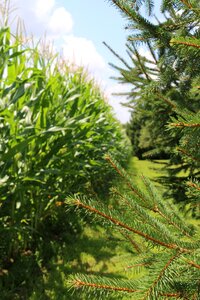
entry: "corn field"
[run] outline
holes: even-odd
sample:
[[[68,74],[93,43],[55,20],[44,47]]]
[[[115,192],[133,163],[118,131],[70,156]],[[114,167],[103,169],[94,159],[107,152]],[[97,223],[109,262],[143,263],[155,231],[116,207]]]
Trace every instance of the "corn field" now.
[[[0,231],[1,241],[0,254],[1,258],[0,263],[1,277],[5,278],[4,285],[8,284],[11,290],[31,275],[28,270],[30,263],[26,265],[27,275],[20,272],[16,278],[12,278],[12,268],[18,262],[21,269],[22,258],[28,254],[35,261],[35,256],[42,261],[51,255],[51,240],[66,233],[68,229],[77,232],[78,222],[72,213],[66,214],[63,206],[64,200],[68,195],[77,191],[98,194],[100,190],[105,189],[107,183],[114,174],[107,168],[103,157],[105,153],[110,152],[122,163],[126,163],[130,152],[130,145],[120,125],[113,116],[112,112],[103,95],[93,80],[89,80],[84,70],[71,68],[60,58],[41,51],[40,45],[31,48],[23,45],[21,35],[12,35],[8,26],[2,26],[0,33],[0,195]],[[48,251],[44,250],[44,245],[48,245]]]

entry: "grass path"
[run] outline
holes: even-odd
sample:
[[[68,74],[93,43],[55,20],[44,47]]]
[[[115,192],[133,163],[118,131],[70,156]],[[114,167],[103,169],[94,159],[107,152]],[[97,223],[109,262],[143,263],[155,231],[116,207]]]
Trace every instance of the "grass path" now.
[[[136,179],[136,181],[140,186],[141,182],[141,181],[139,177],[141,175],[143,175],[148,178],[154,180],[160,176],[166,174],[164,167],[167,162],[167,160],[157,160],[153,161],[147,160],[140,160],[136,157],[133,157],[130,162],[129,169],[128,167],[128,172],[133,179],[133,180]]]

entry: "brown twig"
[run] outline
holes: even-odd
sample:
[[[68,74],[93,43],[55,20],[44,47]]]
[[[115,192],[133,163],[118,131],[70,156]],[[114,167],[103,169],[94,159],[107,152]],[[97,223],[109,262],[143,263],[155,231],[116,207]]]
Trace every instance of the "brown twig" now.
[[[171,126],[178,127],[192,127],[190,128],[196,127],[200,127],[200,123],[194,123],[190,124],[182,122],[178,122],[180,123],[170,123]]]
[[[109,155],[106,155],[105,159],[107,160],[116,171],[122,178],[126,179],[126,182],[127,185],[130,189],[132,191],[144,202],[146,202],[146,201],[140,192],[132,186],[132,184],[127,180],[124,175],[119,169],[113,161]]]
[[[192,182],[188,182],[187,185],[194,188],[199,191],[200,191],[200,187],[195,184]]]
[[[187,263],[194,267],[198,269],[200,269],[200,265],[199,265],[193,261],[189,260],[190,261],[186,260]]]
[[[126,269],[129,269],[134,268],[140,266],[148,266],[152,264],[149,263],[139,263],[131,266],[127,266]]]
[[[157,96],[158,97],[163,100],[165,101],[163,102],[165,102],[169,105],[175,109],[176,107],[176,105],[169,99],[165,97],[161,94],[157,92],[156,94]]]
[[[191,158],[196,161],[199,161],[199,159],[197,159],[197,158],[193,156],[189,153],[183,149],[178,147],[177,150],[187,156]]]
[[[192,5],[186,0],[179,0],[190,9],[193,9]]]
[[[179,293],[160,293],[159,295],[161,296],[170,298],[170,297],[174,298],[178,298],[176,299],[180,298],[181,294]]]
[[[141,250],[137,243],[127,234],[123,232],[120,233],[125,236],[130,242],[133,246],[135,250],[139,253],[141,253]]]
[[[118,287],[106,285],[94,283],[85,282],[78,279],[77,278],[74,282],[74,286],[79,287],[84,287],[82,286],[90,287],[98,289],[105,289],[115,291],[119,291],[131,293],[138,292],[140,291],[138,290],[127,288]]]

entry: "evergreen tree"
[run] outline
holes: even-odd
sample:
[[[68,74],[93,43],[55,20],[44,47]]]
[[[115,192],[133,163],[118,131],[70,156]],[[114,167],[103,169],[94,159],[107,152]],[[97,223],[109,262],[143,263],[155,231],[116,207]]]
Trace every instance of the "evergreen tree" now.
[[[186,197],[186,192],[183,181],[188,177],[195,176],[200,176],[195,162],[187,161],[183,161],[179,151],[176,151],[176,145],[180,138],[179,131],[172,135],[166,130],[166,126],[172,117],[177,115],[176,109],[184,107],[194,112],[198,112],[200,108],[199,94],[195,87],[198,81],[200,56],[197,49],[187,53],[176,47],[174,47],[175,41],[174,37],[185,40],[189,43],[199,38],[199,5],[196,0],[189,4],[183,1],[163,1],[161,7],[163,14],[162,22],[155,18],[145,19],[142,14],[142,10],[133,10],[130,2],[124,1],[112,1],[129,21],[128,28],[131,32],[127,46],[127,52],[130,59],[130,64],[123,59],[108,46],[109,49],[118,57],[122,64],[122,68],[112,64],[111,65],[120,72],[120,77],[116,78],[122,83],[130,83],[134,86],[128,95],[129,101],[127,105],[133,108],[132,118],[128,127],[128,132],[131,138],[136,155],[145,157],[158,158],[170,158],[168,169],[169,177],[161,179],[162,183],[170,186],[167,195],[170,199],[172,197],[178,201],[183,201],[183,205],[190,201],[190,198]],[[140,54],[136,46],[142,43],[148,49],[150,58]],[[183,175],[178,177],[176,176],[181,170]]]
[[[74,197],[66,199],[67,204],[77,207],[78,212],[84,211],[103,220],[106,227],[110,226],[120,232],[130,245],[128,251],[127,262],[123,259],[126,267],[137,272],[137,279],[133,278],[129,280],[118,277],[98,276],[91,276],[83,274],[79,274],[72,276],[70,283],[73,289],[80,291],[87,290],[90,295],[95,294],[95,299],[108,297],[110,299],[117,294],[116,299],[141,299],[145,300],[174,299],[195,300],[200,299],[200,285],[199,281],[200,269],[200,250],[199,229],[195,222],[185,219],[174,204],[162,198],[152,183],[142,175],[144,186],[140,188],[134,184],[126,173],[109,154],[106,158],[116,172],[126,181],[127,189],[124,193],[115,188],[113,192],[116,196],[116,205],[112,209],[94,201],[84,198]],[[181,102],[184,97],[184,90],[178,85],[173,88],[181,98],[180,104],[169,97],[168,104],[172,107],[173,115],[168,125],[168,129],[172,136],[178,134],[179,138],[177,147],[184,163],[188,163],[198,169],[200,165],[200,111],[189,107],[186,102]],[[199,74],[196,65],[193,73],[191,61],[186,66],[186,57],[198,57],[200,53],[200,42],[198,36],[191,38],[189,34],[185,37],[181,36],[172,37],[169,41],[170,53],[177,53],[178,64],[184,62],[183,74],[190,76],[190,83],[187,95],[195,95],[199,98]],[[163,1],[163,7],[173,10],[178,9],[182,15],[185,11],[187,19],[198,15],[199,4],[195,1]],[[192,204],[195,208],[197,217],[200,212],[200,185],[197,179],[186,182],[188,193],[192,199]],[[129,8],[131,13],[135,16],[135,11],[131,11],[131,1],[113,1],[116,5],[120,4],[123,10]],[[178,82],[182,80],[177,78]]]

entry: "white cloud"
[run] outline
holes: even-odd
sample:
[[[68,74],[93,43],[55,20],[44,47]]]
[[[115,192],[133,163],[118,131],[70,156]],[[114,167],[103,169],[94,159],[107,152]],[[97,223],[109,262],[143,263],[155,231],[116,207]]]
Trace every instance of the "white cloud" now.
[[[114,93],[121,93],[126,92],[130,90],[130,86],[126,85],[124,85],[117,83],[119,84],[113,84],[106,88],[105,93],[107,95],[109,104],[112,106],[116,116],[122,123],[127,123],[130,119],[131,114],[131,110],[130,109],[126,107],[121,105],[121,103],[126,103],[127,101],[125,96],[121,96],[111,95]]]
[[[159,71],[158,67],[156,65],[153,57],[150,51],[148,50],[144,47],[140,47],[139,49],[139,53],[143,56],[147,58],[149,60],[153,62],[154,63],[147,63],[146,65],[151,68],[155,69],[155,71]],[[152,74],[150,75],[151,79],[155,80],[159,78],[158,77],[157,74]]]
[[[72,31],[73,25],[73,20],[71,15],[64,7],[60,7],[56,9],[55,9],[49,19],[48,24],[48,29],[49,29],[51,33],[62,36],[60,35],[66,34]]]
[[[11,2],[17,9],[17,15],[23,19],[28,35],[32,34],[35,39],[41,38],[45,33],[45,40],[53,42],[55,47],[59,52],[61,48],[65,58],[65,59],[79,66],[84,66],[91,74],[91,75],[96,77],[98,81],[102,81],[102,74],[108,73],[108,66],[104,59],[98,52],[93,42],[87,38],[74,36],[72,32],[74,23],[73,18],[69,11],[63,6],[59,6],[57,0],[11,0]]]
[[[50,39],[54,38],[58,38],[62,35],[72,32],[74,22],[71,14],[65,8],[61,6],[62,7],[57,6],[57,1],[55,0],[11,0],[11,6],[16,8],[13,14],[19,16],[23,20],[28,33],[28,34],[32,34],[39,39],[45,33],[48,38],[48,35]]]
[[[92,41],[82,37],[78,37],[71,35],[69,35],[64,37],[63,50],[64,57],[68,60],[79,66],[83,66],[87,68],[89,72],[98,76],[103,71],[101,70],[106,71],[107,67],[107,65],[104,59],[98,52],[93,42]]]
[[[32,5],[33,11],[34,11],[36,16],[40,19],[48,16],[51,12],[55,6],[55,0],[36,0],[38,1],[34,1],[33,6]]]
[[[138,50],[139,53],[143,56],[150,60],[153,60],[153,58],[150,51],[143,47],[140,47]]]

